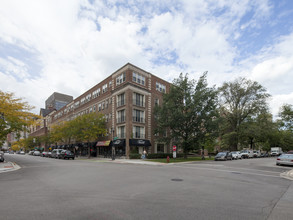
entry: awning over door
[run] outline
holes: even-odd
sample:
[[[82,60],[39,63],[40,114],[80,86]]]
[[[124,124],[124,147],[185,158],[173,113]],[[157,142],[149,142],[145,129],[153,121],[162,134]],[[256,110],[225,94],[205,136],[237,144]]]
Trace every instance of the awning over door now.
[[[125,147],[125,139],[118,139],[113,141],[113,145],[116,147]]]
[[[96,145],[97,146],[110,146],[111,145],[111,141],[109,140],[105,141],[98,141]]]
[[[151,144],[149,140],[143,139],[130,139],[129,142],[130,146],[142,146],[146,147],[151,146]]]

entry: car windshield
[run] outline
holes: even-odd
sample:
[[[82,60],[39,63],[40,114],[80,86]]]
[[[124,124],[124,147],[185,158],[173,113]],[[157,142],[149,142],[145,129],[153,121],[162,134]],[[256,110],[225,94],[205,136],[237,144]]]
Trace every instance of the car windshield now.
[[[227,154],[223,152],[222,152],[220,153],[218,153],[217,156],[223,156]]]

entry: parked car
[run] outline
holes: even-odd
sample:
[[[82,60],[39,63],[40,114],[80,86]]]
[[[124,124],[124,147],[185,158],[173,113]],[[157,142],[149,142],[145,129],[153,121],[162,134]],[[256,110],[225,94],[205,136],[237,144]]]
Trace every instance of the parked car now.
[[[51,154],[51,157],[54,158],[59,158],[60,160],[60,154],[62,150],[63,149],[54,149]]]
[[[260,157],[261,155],[260,151],[258,150],[254,150],[253,153],[253,157],[256,158]]]
[[[41,154],[41,152],[39,151],[34,151],[33,154],[33,156],[40,156]]]
[[[33,155],[34,151],[32,150],[33,151],[29,151],[28,155]]]
[[[41,153],[42,158],[43,157],[48,157],[48,152],[44,151]]]
[[[278,156],[276,160],[276,165],[293,165],[293,154],[283,154],[279,156]]]
[[[0,151],[0,162],[4,162],[4,152],[2,151]]]
[[[241,155],[238,151],[235,151],[231,152],[232,156],[232,159],[238,160],[236,159],[241,159]]]
[[[51,158],[52,156],[51,157],[52,153],[52,152],[49,151],[47,154],[47,157]]]
[[[291,150],[286,153],[287,154],[293,154],[293,150]]]
[[[75,158],[75,154],[69,150],[62,150],[59,157],[63,159],[70,159],[70,158],[74,160]]]
[[[242,157],[243,158],[253,158],[253,151],[251,150],[243,150],[241,151]]]
[[[9,151],[9,154],[14,154],[14,152],[13,151]]]
[[[219,152],[215,157],[214,159],[215,161],[220,160],[226,160],[224,161],[228,160],[232,160],[232,153],[228,152]]]
[[[25,152],[24,151],[20,151],[21,156],[22,155],[25,155]]]

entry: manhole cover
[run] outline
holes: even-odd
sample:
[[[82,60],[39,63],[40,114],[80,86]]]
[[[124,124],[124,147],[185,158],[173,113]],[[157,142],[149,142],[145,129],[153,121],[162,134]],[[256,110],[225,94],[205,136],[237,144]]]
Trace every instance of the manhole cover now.
[[[173,181],[179,181],[177,182],[182,181],[183,181],[183,179],[175,178],[170,180]]]

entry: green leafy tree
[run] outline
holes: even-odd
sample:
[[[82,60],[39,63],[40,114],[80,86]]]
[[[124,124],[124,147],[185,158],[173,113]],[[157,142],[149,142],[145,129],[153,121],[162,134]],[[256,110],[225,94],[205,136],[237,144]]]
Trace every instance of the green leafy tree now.
[[[21,98],[15,98],[13,93],[8,93],[2,92],[0,89],[0,143],[6,140],[7,134],[14,132],[18,133],[18,132],[26,130],[26,129],[29,125],[33,123],[34,119],[38,117],[38,116],[30,112],[30,111],[34,108],[27,103],[28,102],[23,102]]]
[[[293,105],[288,104],[284,104],[281,108],[281,110],[279,114],[279,115],[281,118],[285,128],[290,131],[293,132]]]
[[[254,81],[249,80],[245,78],[239,78],[231,82],[225,82],[219,89],[221,110],[220,112],[222,119],[221,131],[223,142],[227,144],[229,149],[237,150],[239,143],[240,145],[241,128],[243,124],[250,118],[256,117],[263,112],[266,112],[267,108],[267,100],[270,96],[266,91],[266,89],[258,83]]]
[[[180,74],[179,78],[174,80],[173,84],[170,89],[170,93],[164,94],[162,105],[156,106],[154,110],[157,124],[156,126],[155,133],[163,134],[167,130],[169,130],[169,135],[159,138],[159,139],[168,143],[175,140],[176,144],[183,149],[186,158],[188,152],[197,148],[203,148],[206,139],[211,137],[217,130],[217,93],[215,87],[208,87],[206,77],[207,73],[204,73],[197,82],[193,80],[189,80],[187,75],[184,76]]]

